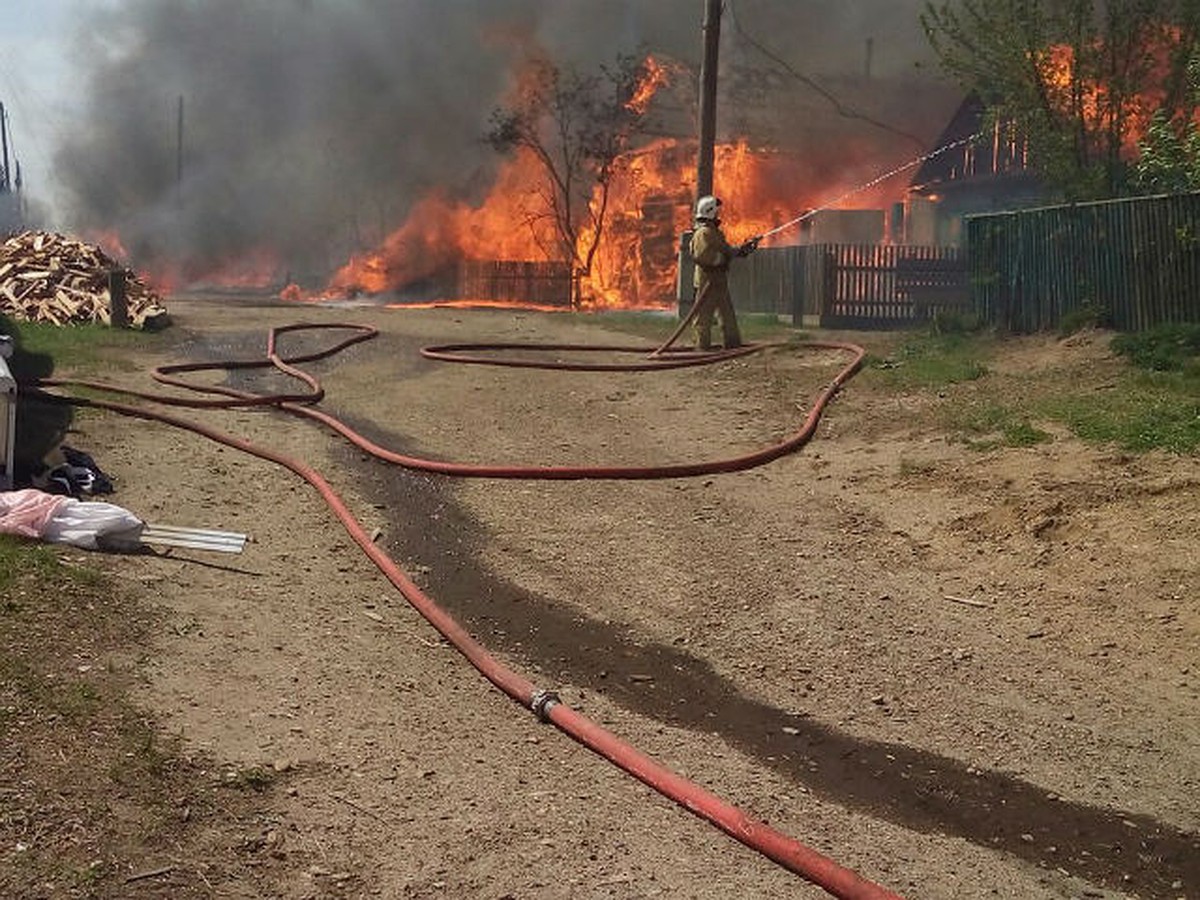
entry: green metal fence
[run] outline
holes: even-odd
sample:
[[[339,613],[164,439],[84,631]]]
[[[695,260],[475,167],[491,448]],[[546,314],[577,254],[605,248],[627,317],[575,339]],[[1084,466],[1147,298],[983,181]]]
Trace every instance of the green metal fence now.
[[[1200,193],[1068,205],[1006,213],[969,216],[966,220],[966,244],[973,304],[985,323],[1018,333],[1056,328],[1069,313],[1088,312],[1119,330],[1138,331],[1163,323],[1200,322]]]

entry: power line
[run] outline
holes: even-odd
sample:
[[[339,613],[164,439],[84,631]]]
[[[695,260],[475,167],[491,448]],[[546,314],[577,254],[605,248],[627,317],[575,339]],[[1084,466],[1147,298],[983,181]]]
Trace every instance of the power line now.
[[[926,141],[915,135],[859,111],[841,101],[835,94],[811,77],[801,72],[749,33],[741,23],[733,0],[727,0],[727,5],[739,36],[749,45],[788,74],[817,93],[831,105],[837,114],[849,119],[855,119],[912,141],[919,147],[927,146]]]
[[[759,238],[765,238],[783,231],[821,212],[836,206],[850,197],[867,190],[907,170],[915,167],[944,153],[971,143],[980,137],[981,133],[977,132],[971,136],[949,143],[886,172],[868,182],[852,189],[818,207],[808,210],[804,213],[762,234]]]

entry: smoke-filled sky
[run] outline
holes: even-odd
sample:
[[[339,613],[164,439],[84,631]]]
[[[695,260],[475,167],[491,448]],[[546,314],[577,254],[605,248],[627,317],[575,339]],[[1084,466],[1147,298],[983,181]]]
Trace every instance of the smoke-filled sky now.
[[[465,197],[486,187],[496,159],[481,139],[491,111],[502,102],[516,61],[534,45],[560,64],[590,68],[626,53],[649,50],[695,66],[701,54],[701,0],[223,0],[0,0],[0,101],[7,100],[18,149],[25,150],[29,194],[48,201],[63,228],[119,230],[131,255],[188,258],[199,267],[256,246],[280,250],[289,269],[325,271],[343,261],[347,245],[377,240],[434,187]],[[797,71],[832,86],[864,72],[871,39],[870,70],[877,81],[914,78],[914,65],[930,56],[917,20],[922,0],[730,0],[723,25],[722,74],[736,66],[773,70],[790,95],[807,91],[760,51],[765,47]],[[737,118],[736,127],[754,129],[756,121],[778,120],[763,140],[784,141],[802,125],[775,115],[769,89],[756,116]],[[871,109],[871,113],[932,141],[941,122],[913,123],[909,109]],[[863,135],[889,145],[878,127],[839,117],[851,141]],[[725,132],[734,128],[734,103],[720,107]],[[896,162],[895,154],[879,160],[879,172]],[[813,109],[828,102],[808,90]]]

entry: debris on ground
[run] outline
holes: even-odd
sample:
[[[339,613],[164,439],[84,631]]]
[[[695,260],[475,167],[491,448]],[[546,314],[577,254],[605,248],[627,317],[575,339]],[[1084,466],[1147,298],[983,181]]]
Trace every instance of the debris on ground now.
[[[111,324],[110,272],[124,268],[98,247],[53,232],[27,231],[15,235],[0,243],[0,314],[22,321],[46,322],[58,325],[90,323]],[[168,323],[168,314],[159,297],[133,272],[125,270],[125,287],[128,323],[133,328],[151,330],[163,327]]]
[[[0,532],[49,542],[66,544],[84,549],[124,548],[137,544],[145,524],[126,509],[106,502],[81,500],[32,488],[0,492]]]
[[[116,552],[139,552],[151,545],[197,549],[228,553],[241,553],[248,539],[246,535],[230,532],[146,523],[125,508],[108,502],[83,500],[30,488],[0,492],[0,533],[93,550]]]
[[[115,489],[111,476],[102,470],[90,454],[64,444],[50,454],[32,476],[32,486],[53,494],[60,494],[80,499],[88,495],[113,493]]]

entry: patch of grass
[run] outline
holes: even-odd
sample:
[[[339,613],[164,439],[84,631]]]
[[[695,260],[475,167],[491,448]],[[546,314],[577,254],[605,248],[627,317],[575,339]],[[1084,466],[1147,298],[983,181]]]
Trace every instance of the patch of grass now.
[[[969,334],[978,332],[981,327],[981,320],[977,314],[968,312],[944,310],[939,310],[934,314],[930,323],[930,332],[935,335],[960,334]]]
[[[1081,306],[1067,312],[1059,318],[1058,332],[1061,337],[1066,337],[1091,328],[1106,328],[1111,327],[1111,313],[1104,307],[1086,303]]]
[[[1197,386],[1200,387],[1200,324],[1173,324],[1160,326],[1144,332],[1120,334],[1113,338],[1111,346],[1114,351],[1128,358],[1135,367],[1152,371],[1189,373],[1197,378]]]
[[[897,390],[913,390],[935,388],[978,380],[989,372],[985,362],[992,351],[990,340],[982,336],[963,333],[932,334],[911,338],[890,355],[884,358],[870,357],[867,366],[876,371],[885,384]]]
[[[1051,440],[1051,435],[1035,426],[1024,412],[1014,407],[992,402],[984,402],[954,409],[946,416],[954,429],[967,433],[966,443],[974,449],[988,450],[1003,446],[1012,447],[1028,447]]]
[[[1018,384],[1008,376],[990,377],[986,362],[995,354],[1003,354],[1003,342],[990,335],[965,332],[912,336],[886,355],[876,354],[867,361],[874,380],[886,391],[917,393],[938,391],[937,414],[946,428],[963,436],[969,446],[983,450],[1004,447],[1027,447],[1053,440],[1045,424],[1059,423],[1081,440],[1093,443],[1111,443],[1133,453],[1158,449],[1183,454],[1200,451],[1200,325],[1166,326],[1139,334],[1121,335],[1113,340],[1113,350],[1126,356],[1135,368],[1105,368],[1103,391],[1095,388],[1098,379],[1087,366],[1042,373]],[[963,385],[953,392],[946,390],[953,385]]]
[[[1008,424],[1001,430],[1007,446],[1020,447],[1026,447],[1050,441],[1051,435],[1033,425],[1027,420],[1022,419]]]
[[[49,548],[40,544],[34,544],[9,535],[0,535],[0,592],[5,591],[14,581],[23,576],[31,576],[38,579],[46,579],[60,574],[64,571],[55,553]],[[15,603],[14,598],[8,597],[5,604]]]
[[[933,475],[937,470],[937,466],[930,462],[916,462],[906,458],[901,458],[899,465],[899,475],[903,478],[910,478],[927,477]]]
[[[259,793],[266,791],[272,786],[276,778],[276,772],[260,767],[249,767],[229,772],[223,784],[227,787]]]
[[[1063,423],[1082,440],[1095,443],[1113,443],[1126,450],[1141,452],[1158,449],[1180,454],[1193,453],[1200,449],[1200,380],[1181,373],[1133,373],[1114,389],[1101,393],[1069,393],[1043,400],[1039,405],[1044,414]]]
[[[138,672],[112,661],[138,650],[157,620],[136,601],[99,573],[57,560],[53,549],[0,536],[0,744],[6,778],[0,821],[0,846],[7,848],[8,867],[0,866],[0,896],[128,897],[131,889],[124,881],[129,872],[160,866],[166,847],[181,856],[205,859],[204,871],[185,866],[173,873],[170,896],[184,900],[225,894],[225,887],[257,880],[256,895],[279,896],[265,867],[247,875],[245,849],[237,842],[261,824],[279,779],[274,772],[250,769],[235,776],[241,789],[215,799],[211,761],[184,758],[177,738],[164,734],[152,718],[129,699]]]
[[[132,783],[145,780],[147,776],[160,779],[166,776],[178,750],[176,741],[162,741],[156,728],[134,708],[124,703],[122,713],[116,725],[121,753],[111,772],[114,781],[120,783]]]
[[[116,368],[126,372],[134,367],[123,350],[143,349],[154,344],[159,339],[155,334],[138,330],[116,329],[96,324],[57,326],[45,323],[11,322],[7,326],[16,330],[15,341],[23,354],[47,356],[54,360],[56,370],[68,369],[76,373]]]
[[[72,871],[70,879],[76,888],[89,893],[97,888],[105,878],[116,874],[111,865],[102,860],[95,860],[82,867]]]

